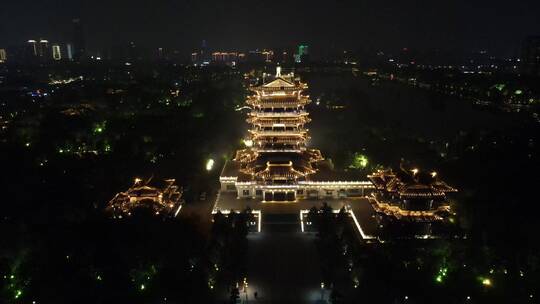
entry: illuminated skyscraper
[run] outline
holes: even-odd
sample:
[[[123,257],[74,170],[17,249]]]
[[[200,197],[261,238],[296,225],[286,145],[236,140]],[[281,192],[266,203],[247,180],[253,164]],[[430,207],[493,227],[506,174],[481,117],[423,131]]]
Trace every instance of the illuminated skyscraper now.
[[[28,40],[29,48],[29,53],[34,56],[38,56],[38,54],[37,41],[32,39],[30,40]]]
[[[160,48],[157,48],[157,59],[161,60],[164,59],[165,59],[165,52],[163,48],[162,47],[158,47]]]
[[[199,54],[200,55],[200,59],[202,62],[203,63],[208,62],[210,61],[210,57],[208,51],[207,43],[206,40],[202,40],[201,47]]]
[[[295,55],[295,62],[297,63],[306,62],[308,58],[309,52],[309,47],[306,45],[299,45],[298,48],[297,52]]]
[[[3,63],[7,61],[7,54],[5,49],[0,49],[0,63]]]
[[[199,53],[195,52],[194,51],[191,55],[191,59],[192,63],[197,64],[199,59]]]
[[[60,45],[56,44],[52,45],[52,55],[54,60],[61,60],[62,58]]]
[[[41,39],[39,43],[38,53],[39,57],[46,58],[48,58],[49,50],[49,44],[48,40],[42,39]]]
[[[72,43],[68,43],[67,45],[66,43],[66,49],[67,59],[71,61],[75,60],[74,59],[74,47]]]
[[[212,61],[215,62],[227,64],[232,64],[232,63],[237,61],[238,55],[238,53],[234,52],[215,52],[213,53],[212,54]]]
[[[299,45],[298,49],[298,53],[300,56],[307,55],[309,53],[308,48],[308,46],[306,45]]]

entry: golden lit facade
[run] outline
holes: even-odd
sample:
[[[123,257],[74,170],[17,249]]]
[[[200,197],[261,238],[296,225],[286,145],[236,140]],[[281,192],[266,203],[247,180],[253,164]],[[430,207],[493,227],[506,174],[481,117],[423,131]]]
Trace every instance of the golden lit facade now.
[[[0,63],[5,63],[7,60],[7,54],[5,49],[0,49]]]
[[[111,213],[114,218],[119,218],[131,216],[137,210],[144,210],[149,211],[153,214],[158,215],[176,217],[181,209],[184,202],[182,198],[183,193],[182,189],[177,186],[174,179],[167,179],[163,181],[163,187],[158,187],[150,186],[148,181],[145,182],[138,178],[136,178],[133,186],[126,191],[116,194],[112,200],[108,204],[106,208],[107,212]]]
[[[250,134],[250,139],[254,144],[252,150],[256,152],[276,152],[289,151],[298,153],[306,150],[306,142],[309,138],[305,126],[309,121],[308,114],[304,107],[310,102],[309,97],[302,94],[302,91],[308,88],[306,84],[295,81],[290,74],[286,77],[280,75],[273,81],[267,84],[250,89],[255,93],[249,97],[246,102],[252,109],[247,120],[251,125]]]
[[[309,136],[306,126],[310,121],[306,107],[310,102],[309,96],[303,93],[309,87],[291,74],[282,75],[279,66],[275,77],[270,81],[261,85],[250,88],[252,94],[247,98],[246,103],[251,110],[246,121],[250,124],[248,137],[244,140],[247,149],[237,151],[234,160],[227,162],[222,172],[220,179],[222,191],[236,191],[239,198],[258,198],[265,202],[293,202],[298,199],[309,198],[337,198],[341,195],[347,195],[347,191],[352,190],[356,193],[363,193],[363,188],[371,186],[369,182],[353,181],[340,181],[324,173],[331,170],[331,164],[324,160],[319,150],[308,148]]]
[[[427,173],[418,171],[418,169],[406,170],[402,168],[399,172],[394,172],[391,170],[380,170],[368,176],[375,187],[376,191],[372,193],[371,203],[375,211],[381,216],[395,219],[403,221],[408,221],[422,223],[427,223],[441,221],[452,214],[450,204],[446,194],[458,191],[448,185],[443,181],[439,179],[436,172]]]

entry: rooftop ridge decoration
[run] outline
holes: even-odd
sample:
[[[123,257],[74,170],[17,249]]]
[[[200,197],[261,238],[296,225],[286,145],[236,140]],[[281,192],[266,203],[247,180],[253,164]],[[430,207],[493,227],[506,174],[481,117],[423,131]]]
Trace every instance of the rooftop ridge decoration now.
[[[452,215],[450,204],[446,196],[448,193],[457,192],[457,190],[447,184],[439,178],[437,172],[422,172],[418,169],[407,170],[402,165],[399,171],[395,172],[391,170],[379,170],[367,176],[376,188],[377,192],[373,193],[370,202],[377,213],[387,217],[415,222],[431,222],[442,221]]]
[[[280,76],[271,82],[263,85],[263,87],[268,88],[284,88],[282,87],[294,88],[295,86],[295,84],[288,81]]]
[[[181,209],[183,204],[183,189],[177,186],[174,179],[164,179],[162,187],[150,186],[151,178],[145,181],[139,178],[135,178],[134,183],[128,190],[116,194],[109,202],[106,208],[106,212],[110,213],[113,218],[121,218],[131,216],[136,209],[144,209],[149,210],[156,215],[176,217]]]

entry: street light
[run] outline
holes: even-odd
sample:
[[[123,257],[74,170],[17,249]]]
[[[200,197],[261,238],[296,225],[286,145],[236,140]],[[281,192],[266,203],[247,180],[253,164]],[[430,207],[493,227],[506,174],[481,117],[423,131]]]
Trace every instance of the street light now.
[[[248,294],[247,290],[248,286],[247,278],[245,277],[243,281],[244,287],[244,291],[246,299],[246,304],[248,301]]]
[[[211,171],[214,165],[215,161],[212,159],[208,159],[207,163],[206,164],[206,169],[207,171]]]

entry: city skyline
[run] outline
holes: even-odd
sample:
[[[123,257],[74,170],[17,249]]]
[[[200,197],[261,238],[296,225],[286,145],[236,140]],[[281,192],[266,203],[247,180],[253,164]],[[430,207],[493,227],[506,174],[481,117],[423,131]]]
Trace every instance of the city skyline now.
[[[539,34],[540,22],[535,16],[540,4],[533,1],[522,1],[509,7],[501,1],[467,4],[464,0],[450,4],[417,2],[386,4],[345,2],[331,6],[305,2],[287,3],[286,7],[265,3],[255,5],[248,2],[239,2],[228,4],[208,1],[170,3],[169,2],[145,4],[141,1],[129,2],[129,13],[125,13],[128,2],[103,3],[99,1],[83,4],[75,2],[57,1],[51,4],[8,1],[0,14],[0,46],[10,46],[34,38],[46,37],[52,41],[69,41],[72,35],[72,20],[80,17],[89,49],[100,49],[133,41],[143,46],[173,48],[187,52],[199,46],[201,40],[206,39],[214,49],[246,49],[287,46],[303,43],[313,46],[313,53],[331,51],[335,49],[382,49],[407,47],[412,48],[455,50],[472,49],[487,49],[496,54],[508,56],[519,54],[521,41],[527,36]],[[9,11],[16,12],[17,18],[7,17]],[[281,34],[287,32],[286,38]]]

